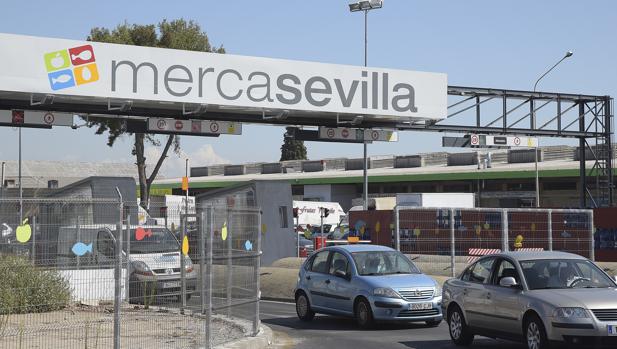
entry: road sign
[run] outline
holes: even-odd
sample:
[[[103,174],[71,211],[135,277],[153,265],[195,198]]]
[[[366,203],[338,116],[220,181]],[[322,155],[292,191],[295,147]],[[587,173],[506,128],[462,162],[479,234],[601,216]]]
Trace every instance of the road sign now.
[[[384,130],[368,129],[364,131],[364,140],[376,141],[393,142],[398,142],[398,132],[390,130]]]
[[[337,128],[323,127],[319,127],[319,138],[322,139],[334,141],[338,140],[345,141],[349,141],[353,140],[362,142],[363,141],[370,142],[377,141],[394,142],[398,141],[398,134],[396,131],[388,130],[367,129],[351,128],[345,128],[341,127]]]
[[[242,124],[234,122],[224,121],[196,120],[180,120],[168,118],[148,118],[147,131],[153,133],[173,133],[191,135],[218,135],[223,134],[240,135],[242,132]]]
[[[66,126],[73,126],[73,114],[65,113],[43,111],[15,110],[0,110],[0,124],[4,124],[14,126],[22,126],[26,127],[30,126],[37,127]]]

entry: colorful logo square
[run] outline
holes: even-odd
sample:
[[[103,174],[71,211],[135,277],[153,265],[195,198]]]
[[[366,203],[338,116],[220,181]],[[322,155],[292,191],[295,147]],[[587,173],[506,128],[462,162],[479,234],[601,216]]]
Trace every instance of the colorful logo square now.
[[[97,81],[99,78],[99,76],[96,63],[85,65],[74,68],[74,74],[76,81],[77,85],[81,85],[87,83]],[[86,52],[88,51],[83,51]]]
[[[70,69],[66,69],[64,70],[58,71],[50,73],[48,75],[49,80],[52,90],[58,90],[67,88],[75,86],[75,80],[73,75],[73,71]]]
[[[46,67],[48,73],[62,69],[68,68],[71,62],[70,62],[68,54],[66,50],[52,52],[45,54],[44,58]]]
[[[83,46],[76,47],[68,50],[72,64],[76,66],[94,62],[95,58],[92,46],[90,45],[85,45]]]
[[[72,87],[94,82],[99,80],[99,74],[93,49],[91,45],[84,45],[76,47],[47,53],[44,56],[45,65],[48,75],[48,79],[52,90],[59,90]]]

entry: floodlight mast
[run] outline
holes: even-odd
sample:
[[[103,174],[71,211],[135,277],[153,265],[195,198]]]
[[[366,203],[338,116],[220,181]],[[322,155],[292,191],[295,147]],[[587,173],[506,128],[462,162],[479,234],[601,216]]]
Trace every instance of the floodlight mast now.
[[[350,12],[355,12],[364,11],[364,67],[368,65],[367,53],[368,45],[367,35],[368,17],[368,11],[383,8],[383,0],[364,0],[349,4],[349,8]],[[363,210],[368,210],[368,172],[367,174],[368,164],[367,143],[363,140]]]
[[[535,186],[536,196],[535,205],[538,209],[540,207],[539,180],[538,157],[539,142],[536,144],[534,157],[535,159]],[[538,78],[534,85],[534,89],[533,91],[535,94],[537,86],[541,79],[547,75],[562,62],[573,55],[573,51],[567,51],[565,55],[555,64],[548,70]],[[535,114],[535,110],[533,107],[533,100],[532,103],[532,120],[536,121]]]

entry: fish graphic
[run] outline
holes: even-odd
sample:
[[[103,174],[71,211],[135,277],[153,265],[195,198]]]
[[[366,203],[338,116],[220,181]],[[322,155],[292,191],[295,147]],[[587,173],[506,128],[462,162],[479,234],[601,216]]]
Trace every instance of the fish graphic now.
[[[245,247],[246,251],[252,251],[253,247],[252,243],[248,240],[245,243]]]
[[[141,241],[142,240],[146,237],[150,237],[153,235],[151,229],[145,230],[144,228],[140,227],[138,227],[135,231],[135,236],[137,241]]]
[[[86,244],[82,242],[78,242],[73,245],[73,246],[71,250],[77,256],[82,256],[86,254],[87,253],[92,253],[92,243],[88,244]]]
[[[187,236],[184,236],[184,238],[182,244],[182,253],[183,255],[188,256],[189,250],[189,241]]]
[[[52,79],[52,84],[62,83],[66,83],[72,79],[71,75],[67,74],[64,74]]]

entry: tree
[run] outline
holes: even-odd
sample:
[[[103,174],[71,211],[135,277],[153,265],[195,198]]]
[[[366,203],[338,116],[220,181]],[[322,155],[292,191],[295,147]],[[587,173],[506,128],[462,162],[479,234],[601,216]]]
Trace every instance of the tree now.
[[[292,132],[291,128],[287,128],[287,131],[284,135],[284,142],[281,148],[281,156],[280,161],[293,160],[307,160],[307,151],[303,141],[297,140],[292,137]]]
[[[187,22],[184,18],[171,21],[164,20],[156,25],[141,25],[124,23],[111,30],[104,28],[93,27],[87,39],[89,41],[166,48],[219,53],[225,53],[225,49],[221,46],[217,48],[210,45],[208,37],[198,24],[192,21]],[[147,175],[146,158],[144,152],[146,142],[154,146],[160,146],[161,142],[151,134],[136,133],[128,135],[134,137],[134,142],[132,153],[136,158],[136,163],[138,171],[139,189],[142,208],[149,210],[150,194],[150,188],[158,173],[172,145],[173,151],[179,154],[180,148],[180,138],[174,134],[168,136],[162,151],[151,173]],[[96,134],[108,133],[107,144],[111,148],[119,137],[126,133],[123,129],[120,120],[116,119],[89,117],[87,127],[96,127]]]

